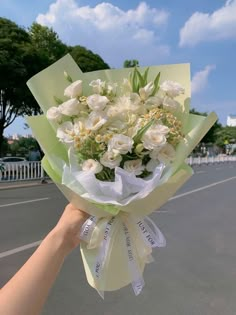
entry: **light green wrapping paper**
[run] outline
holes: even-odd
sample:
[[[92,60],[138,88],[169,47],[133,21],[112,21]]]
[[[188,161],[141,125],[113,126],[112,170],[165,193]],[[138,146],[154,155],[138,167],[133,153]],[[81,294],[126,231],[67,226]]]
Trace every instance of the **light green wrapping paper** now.
[[[180,64],[178,65],[172,65],[156,66],[150,67],[149,76],[149,80],[153,79],[160,70],[161,74],[161,81],[168,80],[178,81],[185,89],[185,94],[180,96],[177,100],[182,104],[182,111],[180,115],[183,126],[183,131],[186,136],[184,140],[178,145],[176,158],[170,169],[164,175],[165,181],[146,197],[132,202],[126,206],[118,208],[113,206],[97,205],[80,197],[79,187],[77,187],[72,183],[66,187],[61,182],[64,163],[68,163],[67,150],[65,146],[56,139],[56,130],[54,125],[49,123],[45,116],[28,117],[27,121],[45,154],[42,164],[45,170],[68,200],[76,206],[92,215],[99,217],[103,217],[115,215],[122,211],[128,213],[135,213],[135,215],[142,217],[149,214],[158,209],[189,179],[192,174],[192,169],[184,162],[194,148],[214,123],[218,117],[213,112],[206,117],[189,114],[190,92],[190,69],[188,64]],[[104,81],[121,83],[124,78],[129,76],[130,69],[104,70],[87,73],[82,73],[71,57],[67,55],[51,66],[38,74],[28,81],[28,86],[38,102],[44,113],[52,106],[56,106],[54,95],[64,100],[63,92],[68,84],[63,74],[65,70],[75,81],[79,79],[83,81],[83,91],[86,96],[93,92],[88,86],[91,81],[99,78]],[[109,291],[118,289],[130,283],[131,281],[130,275],[127,265],[125,242],[123,233],[117,233],[113,241],[113,245],[109,251],[110,261],[104,272],[105,276],[98,282],[94,274],[94,262],[99,249],[88,249],[84,243],[80,246],[87,279],[90,285],[98,290]],[[93,236],[95,242],[99,239],[104,231],[104,223],[102,219],[96,228],[96,232]],[[143,272],[146,263],[145,256],[144,259],[138,259],[139,270]],[[140,68],[141,72],[146,68]]]

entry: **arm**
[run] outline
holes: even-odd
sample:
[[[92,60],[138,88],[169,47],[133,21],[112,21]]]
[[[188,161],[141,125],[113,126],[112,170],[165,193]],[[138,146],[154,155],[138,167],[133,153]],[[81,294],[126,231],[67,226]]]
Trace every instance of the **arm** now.
[[[55,228],[49,233],[35,252],[16,274],[0,291],[0,314],[9,315],[39,315],[48,295],[49,291],[52,286],[63,263],[65,257],[78,245],[80,240],[78,236],[82,225],[87,218],[87,214],[77,209],[70,204],[66,208],[61,218]]]

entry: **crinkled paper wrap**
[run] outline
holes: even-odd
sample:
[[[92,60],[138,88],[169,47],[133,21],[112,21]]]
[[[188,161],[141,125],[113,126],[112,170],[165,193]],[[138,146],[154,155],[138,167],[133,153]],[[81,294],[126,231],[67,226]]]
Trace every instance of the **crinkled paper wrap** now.
[[[164,175],[166,179],[161,185],[156,188],[145,198],[133,201],[128,205],[121,207],[117,207],[92,203],[80,197],[77,191],[76,185],[72,182],[66,186],[62,184],[63,163],[68,163],[68,156],[67,149],[56,137],[56,127],[48,122],[45,115],[30,117],[27,120],[34,134],[45,154],[42,164],[46,172],[56,184],[68,200],[76,206],[92,215],[102,218],[108,216],[116,215],[121,211],[129,213],[133,213],[137,216],[143,217],[160,208],[192,175],[192,169],[184,163],[188,156],[214,123],[218,117],[214,113],[210,113],[207,117],[189,114],[190,92],[190,69],[189,64],[156,66],[150,67],[149,78],[151,81],[160,70],[161,74],[161,81],[168,80],[178,81],[185,89],[185,95],[179,97],[178,101],[183,104],[182,111],[180,118],[182,122],[185,139],[178,145],[176,157],[175,161]],[[79,79],[83,81],[83,91],[85,95],[92,92],[85,89],[91,81],[99,78],[104,81],[121,83],[123,78],[129,76],[130,69],[106,70],[102,70],[83,74],[70,55],[67,55],[57,62],[33,77],[27,83],[31,91],[45,114],[50,107],[56,105],[54,98],[56,96],[61,99],[65,100],[63,93],[68,84],[63,74],[65,70],[75,81]],[[124,237],[123,233],[117,233],[113,241],[109,254],[110,259],[109,264],[106,266],[105,275],[98,283],[94,274],[94,267],[95,259],[98,253],[98,249],[88,249],[85,243],[81,243],[81,251],[87,279],[90,285],[98,290],[102,290],[107,291],[116,290],[130,283],[132,281],[127,265],[127,261]],[[104,231],[104,221],[100,219],[93,236],[95,242]],[[139,258],[137,262],[142,273],[146,263],[146,257],[144,254],[143,259]]]

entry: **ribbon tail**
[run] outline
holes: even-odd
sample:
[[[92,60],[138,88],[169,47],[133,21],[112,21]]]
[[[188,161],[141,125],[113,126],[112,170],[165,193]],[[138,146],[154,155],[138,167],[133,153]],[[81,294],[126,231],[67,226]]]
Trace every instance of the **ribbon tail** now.
[[[154,221],[147,216],[143,219],[149,222],[153,227],[154,229],[154,233],[156,237],[157,248],[158,247],[165,247],[166,245],[166,240],[163,234],[157,226]]]
[[[123,228],[125,236],[125,241],[127,250],[128,258],[128,264],[131,277],[133,290],[136,296],[140,294],[145,284],[142,274],[139,269],[135,255],[133,243],[131,238],[130,233],[125,223],[123,223]]]

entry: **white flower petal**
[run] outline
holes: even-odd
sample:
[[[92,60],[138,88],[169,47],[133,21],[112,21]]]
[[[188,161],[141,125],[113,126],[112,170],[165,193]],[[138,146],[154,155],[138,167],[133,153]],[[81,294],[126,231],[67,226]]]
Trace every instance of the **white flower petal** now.
[[[162,162],[166,164],[168,164],[170,162],[174,161],[174,160],[176,156],[176,152],[174,148],[171,144],[167,143],[161,149],[158,153],[158,159]]]
[[[85,122],[85,128],[89,130],[95,131],[101,128],[107,121],[107,117],[104,112],[99,112],[93,111],[95,112],[91,112],[88,118]]]
[[[154,172],[154,171],[156,168],[157,167],[161,164],[160,163],[158,160],[154,160],[152,159],[146,164],[146,168],[148,172]]]
[[[67,121],[60,125],[60,126],[57,130],[57,136],[59,139],[61,141],[65,143],[73,143],[74,139],[74,127],[72,123]]]
[[[107,151],[107,153],[106,151],[102,157],[101,156],[100,163],[103,165],[111,169],[113,169],[118,166],[119,166],[122,159],[121,155],[117,154],[116,154],[113,152]]]
[[[135,160],[125,161],[124,166],[124,170],[130,173],[132,173],[137,176],[138,175],[142,174],[143,170],[144,172],[145,167],[146,166],[142,165],[142,160],[140,159]]]
[[[61,118],[62,120],[62,115],[59,109],[59,107],[53,107],[49,108],[49,109],[46,114],[47,119],[53,121],[60,122]]]
[[[164,134],[158,132],[154,129],[150,129],[152,128],[148,129],[146,133],[143,135],[142,140],[144,148],[151,150],[159,148],[163,146],[166,142],[166,138]]]
[[[130,137],[120,134],[116,134],[109,140],[108,145],[108,151],[111,151],[115,150],[115,151],[120,153],[121,154],[125,154],[132,151],[132,149],[134,141]]]
[[[163,102],[163,106],[166,110],[167,109],[172,112],[178,110],[180,106],[178,102],[173,99],[173,98],[166,96],[165,98],[164,96]]]
[[[80,105],[79,101],[75,98],[73,98],[61,104],[59,107],[60,112],[64,115],[69,116],[75,116],[79,114],[80,110]]]
[[[98,94],[92,94],[94,95],[90,95],[87,99],[87,103],[90,109],[92,109],[94,111],[100,111],[104,109],[109,101],[109,100],[106,96],[102,96]]]
[[[93,159],[87,159],[89,160],[85,160],[82,165],[82,170],[85,171],[90,171],[94,173],[95,174],[96,174],[102,171],[103,168],[101,164],[97,161]]]
[[[167,80],[168,81],[164,81],[160,86],[160,89],[164,91],[166,94],[168,96],[172,98],[173,98],[181,94],[184,94],[185,90],[184,89],[178,82]]]
[[[139,94],[141,98],[141,99],[145,101],[151,94],[154,88],[154,84],[152,81],[150,82],[144,87],[139,89]]]
[[[78,80],[74,82],[67,87],[64,91],[64,96],[66,96],[70,98],[74,98],[78,97],[82,95],[82,81],[80,80]]]
[[[99,79],[91,81],[89,85],[92,86],[93,90],[94,93],[99,94],[103,93],[103,92],[105,88],[105,81],[101,81],[101,79]]]

